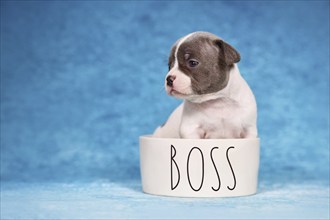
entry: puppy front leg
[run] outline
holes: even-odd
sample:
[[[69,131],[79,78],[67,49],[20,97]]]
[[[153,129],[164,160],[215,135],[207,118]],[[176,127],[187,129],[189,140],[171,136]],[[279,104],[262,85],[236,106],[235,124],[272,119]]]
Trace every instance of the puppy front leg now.
[[[241,138],[257,138],[258,136],[258,134],[256,126],[252,126],[245,128],[241,135]]]
[[[206,134],[204,130],[202,130],[199,126],[195,125],[184,125],[180,127],[180,137],[186,139],[205,139]]]

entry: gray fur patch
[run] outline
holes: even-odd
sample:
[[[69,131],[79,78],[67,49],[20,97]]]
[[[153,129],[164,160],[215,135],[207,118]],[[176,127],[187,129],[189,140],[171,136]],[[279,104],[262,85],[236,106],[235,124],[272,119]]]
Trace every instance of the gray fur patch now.
[[[208,32],[196,32],[185,40],[178,49],[177,58],[179,69],[185,74],[191,78],[193,92],[200,95],[204,94],[213,93],[221,90],[226,87],[229,79],[229,72],[233,65],[240,60],[240,54],[231,46],[218,37]],[[173,67],[175,58],[174,54],[176,50],[177,44],[172,47],[169,59],[169,68]],[[193,67],[189,64],[193,61],[197,61],[198,65]]]

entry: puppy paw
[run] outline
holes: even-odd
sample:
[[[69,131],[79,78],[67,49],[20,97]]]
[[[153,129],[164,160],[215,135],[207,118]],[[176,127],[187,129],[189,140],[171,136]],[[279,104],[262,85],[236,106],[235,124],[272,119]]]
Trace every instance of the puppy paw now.
[[[194,129],[188,128],[190,129],[181,129],[180,132],[180,137],[184,139],[205,139],[207,135],[206,131],[203,131],[205,130],[198,128]]]

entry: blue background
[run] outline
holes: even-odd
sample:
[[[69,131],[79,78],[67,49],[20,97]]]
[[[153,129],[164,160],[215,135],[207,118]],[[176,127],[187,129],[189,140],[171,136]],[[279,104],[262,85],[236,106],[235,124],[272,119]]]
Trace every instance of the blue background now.
[[[175,208],[184,210],[196,203],[191,203],[145,195],[140,192],[139,155],[138,136],[150,133],[165,120],[180,101],[167,96],[162,85],[167,69],[167,57],[172,44],[180,37],[194,31],[208,31],[220,36],[235,47],[241,54],[240,71],[254,92],[258,106],[258,126],[261,144],[260,189],[265,192],[250,198],[243,204],[271,201],[262,216],[273,216],[283,204],[285,209],[292,204],[292,216],[314,217],[316,207],[320,208],[318,217],[329,218],[329,1],[323,1],[220,1],[159,1],[1,1],[1,217],[7,218],[30,217],[72,218],[84,211],[66,212],[61,199],[54,206],[58,208],[57,212],[51,212],[49,207],[38,210],[48,200],[54,201],[57,196],[47,194],[48,190],[74,201],[80,201],[88,198],[96,204],[101,204],[99,199],[104,189],[109,195],[107,202],[123,206],[99,215],[101,205],[79,205],[98,211],[89,216],[110,218],[145,217],[141,211],[123,213],[121,209],[132,208],[137,201],[142,201],[155,208],[168,207],[176,201]],[[222,216],[210,214],[216,207],[212,201],[197,200],[199,205],[209,218]],[[222,204],[224,209],[241,207],[244,199]],[[89,193],[64,195],[73,189],[96,194],[91,198]],[[299,204],[304,194],[306,198],[315,198],[312,202]],[[154,216],[171,217],[168,212],[154,212]],[[22,197],[29,201],[34,197],[37,204],[22,202]],[[112,203],[110,194],[121,198]],[[197,217],[188,211],[183,217]],[[291,201],[281,201],[292,193]],[[14,211],[18,206],[25,207],[20,212]],[[256,213],[246,205],[252,217]],[[131,190],[132,197],[122,196]],[[277,209],[269,206],[273,204],[278,204]],[[45,196],[38,200],[37,194]],[[161,202],[159,206],[155,205],[155,201]],[[299,206],[301,211],[294,209]]]

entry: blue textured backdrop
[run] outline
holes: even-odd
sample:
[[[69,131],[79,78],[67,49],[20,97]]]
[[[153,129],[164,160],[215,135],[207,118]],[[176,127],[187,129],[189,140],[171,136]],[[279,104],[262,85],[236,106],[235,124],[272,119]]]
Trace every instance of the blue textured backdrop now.
[[[265,3],[261,1],[208,2],[192,1],[173,2],[167,1],[156,2],[150,1],[51,1],[1,1],[1,182],[80,182],[100,180],[114,182],[139,181],[139,161],[138,138],[141,134],[151,133],[153,129],[164,121],[180,101],[167,96],[162,86],[167,69],[167,58],[171,45],[180,37],[190,32],[201,30],[215,33],[236,47],[241,54],[240,70],[254,92],[258,103],[258,124],[261,141],[261,161],[260,182],[274,184],[279,183],[292,184],[304,182],[317,182],[324,186],[329,187],[329,1],[274,1]]]

